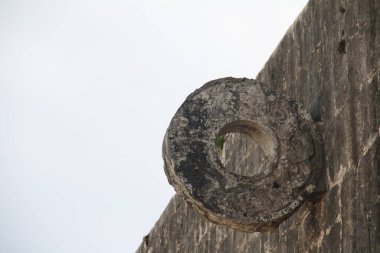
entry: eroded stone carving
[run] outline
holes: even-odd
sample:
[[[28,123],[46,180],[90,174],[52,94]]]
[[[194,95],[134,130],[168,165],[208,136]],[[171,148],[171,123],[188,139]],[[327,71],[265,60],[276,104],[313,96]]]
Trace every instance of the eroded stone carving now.
[[[209,82],[189,96],[175,114],[165,135],[163,146],[163,155],[166,173],[171,184],[198,211],[211,221],[245,231],[263,231],[274,227],[291,215],[314,190],[320,173],[320,155],[319,145],[320,139],[310,116],[299,103],[283,95],[268,91],[263,91],[259,83],[254,80],[246,79],[224,78]],[[260,149],[260,155],[264,156],[259,165],[252,163],[252,170],[257,171],[247,176],[225,167],[219,158],[215,140],[226,133],[242,133],[253,139]],[[255,170],[255,166],[260,166],[259,170]]]

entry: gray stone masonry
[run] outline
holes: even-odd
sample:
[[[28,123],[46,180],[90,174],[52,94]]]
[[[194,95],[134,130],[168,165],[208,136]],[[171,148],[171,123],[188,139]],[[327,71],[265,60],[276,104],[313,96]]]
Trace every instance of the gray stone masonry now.
[[[288,31],[255,80],[263,84],[263,89],[275,90],[301,102],[317,124],[322,139],[323,159],[322,169],[326,190],[319,198],[304,202],[294,214],[284,221],[273,232],[244,232],[210,222],[193,210],[192,206],[186,203],[181,196],[175,195],[151,231],[143,239],[137,253],[164,253],[210,253],[221,252],[229,253],[252,252],[293,253],[320,252],[343,253],[380,252],[380,144],[379,140],[380,106],[380,0],[311,0]],[[235,144],[244,142],[240,139],[233,145],[235,152],[229,152],[231,155],[244,152],[246,147]],[[239,162],[225,154],[225,159]]]

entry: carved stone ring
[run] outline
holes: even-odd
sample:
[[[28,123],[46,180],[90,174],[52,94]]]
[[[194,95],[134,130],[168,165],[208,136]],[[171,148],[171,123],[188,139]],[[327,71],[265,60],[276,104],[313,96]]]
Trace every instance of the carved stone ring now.
[[[165,135],[163,146],[163,155],[166,173],[171,184],[197,210],[211,221],[245,231],[264,231],[275,227],[294,212],[314,190],[320,173],[320,140],[313,121],[301,104],[283,95],[267,90],[263,90],[258,82],[248,79],[223,78],[209,82],[189,96],[175,114]],[[222,135],[242,133],[256,143],[263,158],[260,163],[252,163],[247,169],[253,173],[240,173],[222,163],[216,142]]]

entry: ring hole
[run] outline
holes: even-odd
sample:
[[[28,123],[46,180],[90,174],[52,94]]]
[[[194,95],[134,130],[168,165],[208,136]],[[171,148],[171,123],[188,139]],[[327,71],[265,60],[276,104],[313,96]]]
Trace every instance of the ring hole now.
[[[266,175],[270,172],[271,166],[275,152],[275,148],[276,144],[273,137],[269,134],[268,130],[256,123],[247,121],[235,121],[223,127],[215,140],[215,144],[218,157],[226,170],[242,176],[246,176],[250,177],[260,175]]]

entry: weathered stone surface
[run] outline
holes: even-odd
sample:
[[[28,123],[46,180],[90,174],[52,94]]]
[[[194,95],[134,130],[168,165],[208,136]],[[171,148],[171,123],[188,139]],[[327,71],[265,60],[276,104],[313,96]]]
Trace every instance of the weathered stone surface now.
[[[164,139],[163,152],[166,172],[170,181],[178,192],[184,196],[198,211],[211,221],[245,231],[260,231],[272,229],[293,213],[316,188],[321,169],[320,140],[310,116],[299,103],[286,97],[267,90],[263,91],[260,84],[254,80],[229,78],[224,78],[209,82],[189,96],[173,117]],[[263,164],[247,164],[252,171],[257,171],[255,175],[248,176],[237,173],[235,168],[227,169],[220,160],[215,142],[223,135],[228,133],[242,133],[256,142],[264,157]],[[259,171],[254,167],[260,167]]]
[[[319,130],[321,134],[324,152],[323,167],[326,173],[327,192],[319,199],[305,203],[290,217],[279,225],[278,229],[271,233],[245,233],[209,222],[198,214],[177,195],[172,200],[157,223],[149,234],[149,239],[142,243],[137,252],[259,252],[300,252],[339,252],[350,253],[371,252],[375,253],[380,252],[380,148],[379,136],[380,114],[380,0],[311,0],[281,42],[256,79],[267,86],[262,88],[280,91],[303,103],[315,121],[320,122]]]

